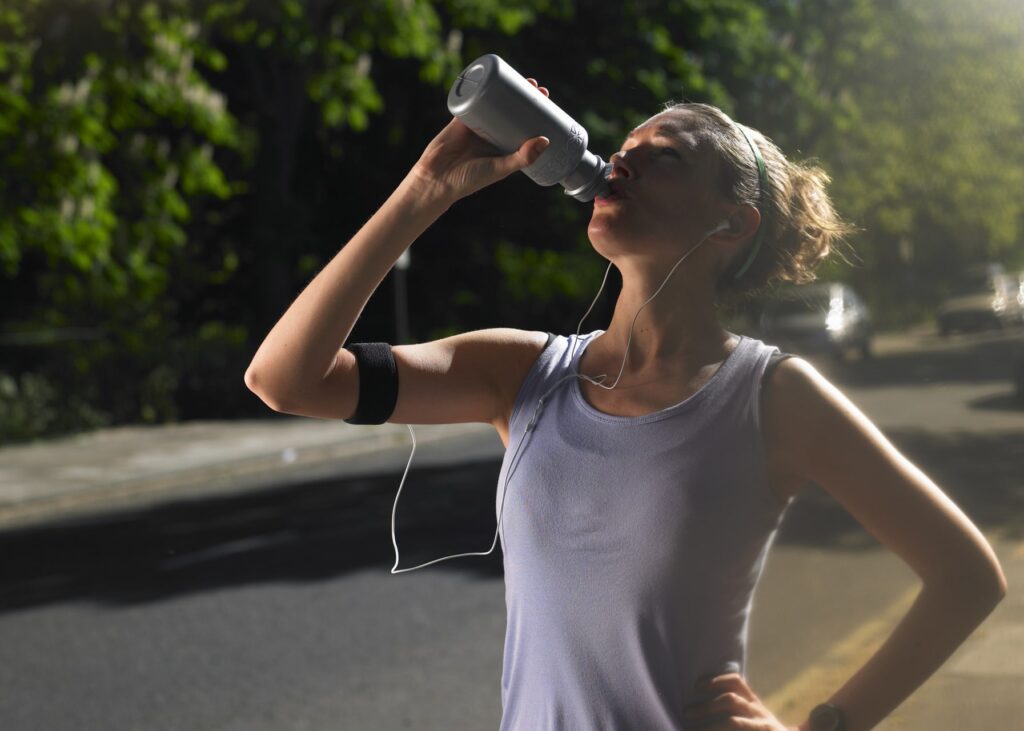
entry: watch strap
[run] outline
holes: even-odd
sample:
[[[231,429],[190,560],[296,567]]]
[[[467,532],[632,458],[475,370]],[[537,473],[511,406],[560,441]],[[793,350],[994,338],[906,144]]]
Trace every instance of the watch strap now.
[[[811,711],[810,718],[810,731],[847,731],[847,727],[845,714],[841,708],[835,704],[826,702],[818,705]]]

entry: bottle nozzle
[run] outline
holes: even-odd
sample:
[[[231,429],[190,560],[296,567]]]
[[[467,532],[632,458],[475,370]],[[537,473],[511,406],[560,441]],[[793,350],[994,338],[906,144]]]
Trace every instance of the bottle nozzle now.
[[[589,202],[599,195],[604,196],[610,192],[608,183],[613,167],[612,163],[605,163],[600,157],[586,152],[580,167],[588,166],[594,171],[587,182],[575,189],[566,189],[564,193],[582,202]],[[591,165],[587,165],[588,157],[592,158]]]

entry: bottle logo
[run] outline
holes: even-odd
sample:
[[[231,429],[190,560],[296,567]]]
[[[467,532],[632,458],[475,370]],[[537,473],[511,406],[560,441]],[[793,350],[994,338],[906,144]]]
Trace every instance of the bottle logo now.
[[[536,162],[523,170],[526,174],[538,184],[544,186],[554,185],[570,174],[586,150],[587,139],[583,130],[574,124],[570,128],[564,144],[557,147],[548,147]]]

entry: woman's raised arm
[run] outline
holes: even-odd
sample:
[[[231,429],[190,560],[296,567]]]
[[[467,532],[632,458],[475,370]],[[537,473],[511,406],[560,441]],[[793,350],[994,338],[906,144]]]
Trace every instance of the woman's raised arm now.
[[[544,138],[527,139],[516,152],[505,155],[454,118],[425,148],[423,155],[383,205],[301,293],[263,340],[246,372],[245,384],[275,411],[347,418],[355,411],[358,394],[358,375],[353,355],[341,349],[368,300],[399,257],[452,203],[533,163],[548,144]],[[396,411],[405,422],[437,423],[437,409],[448,408],[457,420],[491,421],[501,409],[499,401],[488,402],[492,394],[508,392],[507,380],[490,367],[509,360],[486,349],[488,341],[507,345],[517,353],[536,356],[539,334],[515,331],[395,348],[401,389]],[[441,398],[469,399],[469,403],[443,404]],[[460,382],[439,384],[437,376]]]

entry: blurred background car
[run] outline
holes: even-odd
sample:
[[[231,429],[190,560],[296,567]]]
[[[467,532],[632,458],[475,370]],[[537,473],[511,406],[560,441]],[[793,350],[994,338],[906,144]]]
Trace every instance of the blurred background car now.
[[[989,263],[970,267],[966,270],[950,296],[942,302],[936,313],[938,331],[944,337],[956,331],[967,332],[1019,325],[1024,323],[1024,275],[1020,272],[1007,273],[1000,264]]]
[[[1019,270],[1009,273],[1008,296],[1011,301],[1010,306],[1016,308],[1018,315],[1019,324],[1024,325],[1024,270]]]
[[[850,285],[838,282],[815,282],[810,284],[786,288],[778,291],[765,301],[758,322],[758,328],[761,339],[785,351],[800,354],[825,353],[840,361],[849,350],[857,350],[862,358],[870,357],[873,328],[869,311],[863,301]]]

